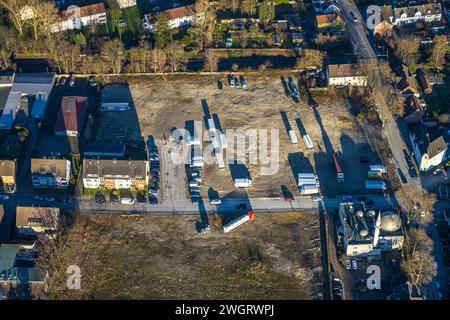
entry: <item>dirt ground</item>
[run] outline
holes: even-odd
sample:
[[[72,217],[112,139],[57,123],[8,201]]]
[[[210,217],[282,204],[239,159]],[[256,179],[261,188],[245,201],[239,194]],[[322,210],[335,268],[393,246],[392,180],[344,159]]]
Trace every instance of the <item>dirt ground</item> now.
[[[367,175],[368,165],[359,163],[360,148],[368,148],[371,157],[375,157],[362,132],[355,117],[350,114],[350,106],[344,98],[313,94],[320,105],[316,112],[308,106],[307,99],[303,97],[301,103],[294,103],[285,93],[279,77],[272,77],[247,78],[247,89],[229,88],[226,78],[222,78],[223,90],[218,89],[217,80],[205,79],[173,79],[166,83],[159,80],[141,80],[129,84],[132,102],[135,107],[141,135],[145,137],[151,135],[167,144],[173,128],[186,128],[186,121],[201,120],[205,131],[205,117],[216,117],[223,131],[227,129],[269,129],[279,129],[279,170],[273,175],[263,175],[261,171],[262,163],[240,165],[226,164],[225,170],[219,172],[217,164],[205,165],[202,177],[203,181],[202,193],[205,197],[211,189],[218,192],[221,197],[231,196],[235,190],[233,180],[243,172],[249,174],[253,181],[253,187],[246,189],[249,197],[271,197],[282,196],[281,185],[285,186],[295,195],[300,196],[296,183],[297,172],[307,172],[314,168],[320,179],[322,194],[329,196],[348,193],[364,193],[364,181]],[[332,152],[341,152],[345,175],[345,183],[337,184],[332,158]],[[311,137],[315,150],[308,152],[301,137],[306,133]],[[297,134],[298,144],[292,146],[287,131],[288,126]],[[178,188],[186,188],[185,179],[179,179],[184,181]],[[210,142],[204,141],[203,148]],[[247,144],[247,158],[250,151]]]
[[[91,299],[320,299],[322,295],[322,274],[318,214],[289,213],[269,214],[260,213],[254,222],[246,224],[224,236],[219,224],[215,224],[211,215],[212,229],[209,234],[197,234],[195,227],[197,216],[181,216],[159,217],[153,216],[79,215],[69,237],[72,244],[65,252],[69,255],[62,260],[80,265],[82,271],[81,290],[65,290],[65,272],[58,278],[50,277],[47,297]],[[83,260],[83,252],[88,252],[89,258]],[[81,236],[84,241],[77,241]]]

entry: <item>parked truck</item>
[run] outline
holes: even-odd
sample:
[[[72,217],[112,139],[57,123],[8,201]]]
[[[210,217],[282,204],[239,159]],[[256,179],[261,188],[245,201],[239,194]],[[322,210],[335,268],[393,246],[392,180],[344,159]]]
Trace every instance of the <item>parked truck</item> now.
[[[366,189],[369,190],[386,190],[386,185],[385,181],[381,180],[366,180]]]
[[[343,167],[337,153],[334,153],[333,156],[333,160],[335,168],[337,175],[337,180],[339,183],[344,182],[344,176]]]
[[[303,140],[308,150],[313,150],[313,144],[311,139],[308,134],[304,135],[303,136]]]
[[[382,174],[383,174],[387,173],[387,167],[383,165],[370,165],[370,171],[377,171],[381,173]]]
[[[255,215],[253,211],[249,211],[243,215],[238,217],[237,218],[232,220],[228,223],[223,226],[223,229],[224,233],[228,233],[237,228],[245,223],[249,221],[253,221],[255,219]]]
[[[249,178],[236,178],[234,181],[235,187],[238,188],[244,188],[251,187],[252,185],[252,180]]]
[[[375,179],[380,179],[382,176],[382,172],[378,171],[370,170],[368,172],[368,178]]]
[[[297,137],[294,131],[293,130],[289,130],[289,137],[292,144],[293,145],[297,145],[298,141],[297,142]]]

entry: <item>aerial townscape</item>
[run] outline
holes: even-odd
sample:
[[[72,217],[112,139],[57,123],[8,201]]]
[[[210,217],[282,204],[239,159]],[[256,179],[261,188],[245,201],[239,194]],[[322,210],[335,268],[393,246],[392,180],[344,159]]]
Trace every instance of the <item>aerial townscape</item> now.
[[[0,0],[0,300],[448,300],[450,281],[450,0]],[[183,305],[179,311],[185,315],[199,311]],[[248,308],[238,314],[258,312]]]

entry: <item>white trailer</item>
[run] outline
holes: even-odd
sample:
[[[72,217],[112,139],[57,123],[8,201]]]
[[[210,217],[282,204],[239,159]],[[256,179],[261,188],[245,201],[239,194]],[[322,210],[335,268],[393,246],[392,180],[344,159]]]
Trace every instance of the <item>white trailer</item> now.
[[[366,189],[369,190],[386,190],[386,183],[382,180],[366,180]]]
[[[301,185],[310,185],[308,184],[316,185],[318,188],[320,185],[319,180],[315,173],[299,173],[298,176],[298,184],[299,188]]]
[[[238,188],[244,188],[251,187],[252,185],[252,180],[249,178],[236,178],[234,181],[235,187]]]
[[[215,127],[214,120],[212,119],[208,119],[208,131],[211,143],[212,143],[214,149],[221,148],[221,144],[218,130]]]
[[[255,218],[253,211],[250,211],[250,212],[243,214],[245,215],[240,216],[233,220],[223,226],[223,229],[224,233],[228,233],[233,230],[237,228],[243,224],[251,220],[254,220]]]
[[[187,138],[187,142],[186,140],[187,145],[199,145],[201,144],[202,130],[202,123],[199,121],[194,121],[193,132]]]
[[[220,133],[219,135],[220,141],[222,148],[226,149],[227,147],[227,142],[226,135],[224,133]]]
[[[313,144],[311,138],[307,134],[303,136],[303,140],[308,150],[313,150]]]
[[[387,173],[387,167],[383,165],[370,165],[370,171],[377,171],[382,173],[383,174]]]
[[[297,145],[298,142],[297,137],[294,131],[293,130],[289,130],[289,137],[292,145]]]
[[[301,194],[309,195],[312,194],[318,194],[319,192],[319,190],[317,186],[318,185],[312,184],[301,185],[300,190]]]
[[[204,165],[204,159],[200,145],[192,145],[191,148],[191,158],[190,167],[203,167]]]
[[[219,169],[220,170],[224,170],[225,166],[223,155],[221,151],[221,149],[215,149],[214,152],[217,162]]]

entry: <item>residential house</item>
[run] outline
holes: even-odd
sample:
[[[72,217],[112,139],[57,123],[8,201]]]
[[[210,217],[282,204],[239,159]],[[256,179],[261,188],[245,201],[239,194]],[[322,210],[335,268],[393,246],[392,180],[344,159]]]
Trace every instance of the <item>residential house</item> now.
[[[33,236],[41,234],[49,234],[55,232],[59,228],[60,220],[60,208],[40,207],[26,207],[18,206],[16,209],[16,226],[19,236]]]
[[[399,88],[399,93],[405,98],[407,98],[413,95],[419,98],[420,96],[420,89],[418,85],[417,81],[415,77],[411,75],[407,75],[406,77],[402,77],[400,81],[397,85],[398,90]]]
[[[354,64],[335,64],[331,65],[328,65],[326,71],[326,76],[328,80],[328,86],[346,86],[350,85],[355,86],[366,86],[367,82],[367,77],[362,70],[361,70]]]
[[[47,277],[47,273],[41,268],[36,266],[34,260],[36,253],[35,244],[27,245],[29,244],[8,244],[2,243],[0,246],[0,286],[7,287],[21,283],[32,284],[43,284]]]
[[[383,6],[379,7],[380,9],[380,18],[379,22],[375,20],[373,21],[379,23],[374,24],[373,29],[373,34],[378,37],[390,37],[392,34],[393,29],[393,25],[391,22],[390,18],[392,14],[393,11],[392,6],[388,5],[389,6]],[[370,29],[370,23],[368,26],[369,26]]]
[[[107,189],[131,189],[144,190],[148,187],[149,177],[149,161],[133,160],[118,160],[84,159],[83,164],[83,184],[85,188],[92,189],[104,188]]]
[[[8,96],[0,121],[0,129],[5,130],[10,130],[15,122],[16,115],[21,106],[22,98],[26,96],[33,97],[31,109],[31,117],[38,120],[43,119],[48,105],[48,101],[55,82],[55,73],[16,73],[10,90]]]
[[[332,14],[327,14],[317,15],[315,21],[316,28],[318,33],[321,34],[334,35],[338,35],[343,33],[345,29],[345,25],[344,21],[339,14],[335,13],[330,13]]]
[[[64,159],[49,159],[31,158],[31,174],[33,186],[36,188],[68,188],[69,186],[71,174],[71,161]]]
[[[16,160],[0,160],[0,192],[5,193],[14,193],[16,190],[17,162]]]
[[[445,160],[446,160],[447,144],[444,137],[444,133],[436,129],[427,128],[422,125],[419,125],[410,127],[410,140],[413,150],[414,157],[421,172],[426,172],[439,165]]]
[[[442,9],[441,5],[438,1],[437,3],[430,3],[413,6],[401,7],[394,7],[394,8],[389,17],[389,21],[395,26],[400,26],[409,24],[413,24],[421,21],[429,23],[440,22],[442,17]]]
[[[195,14],[193,5],[186,5],[188,6],[183,6],[163,11],[167,17],[169,21],[169,25],[170,29],[175,29],[181,27],[191,26],[195,18],[199,20],[204,18],[204,14]],[[157,14],[147,14],[144,18],[144,28],[152,33],[155,31],[155,25]]]
[[[75,8],[69,6],[67,10],[61,12],[61,17],[62,21],[54,24],[52,28],[52,32],[60,32],[68,30],[79,30],[84,27],[99,24],[107,24],[107,14],[105,6],[103,2],[98,3]]]
[[[422,69],[418,69],[420,70],[417,70],[417,76],[418,82],[419,82],[424,94],[431,94],[432,92],[432,87],[425,73]]]
[[[421,123],[424,116],[426,112],[426,108],[425,103],[414,95],[410,95],[406,100],[405,107],[406,105],[404,120],[406,124],[410,125],[417,124]]]
[[[79,96],[67,96],[62,98],[61,105],[56,121],[54,128],[54,134],[57,136],[70,136],[74,137],[79,136],[83,128],[87,113],[88,103],[88,98]]]
[[[288,23],[289,29],[292,33],[294,31],[297,32],[301,32],[302,30],[301,20],[299,14],[285,14],[284,17],[287,21]]]
[[[134,6],[136,6],[137,2],[136,0],[116,0],[117,3],[120,8],[122,9]]]

